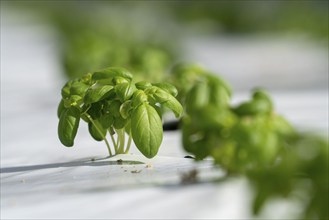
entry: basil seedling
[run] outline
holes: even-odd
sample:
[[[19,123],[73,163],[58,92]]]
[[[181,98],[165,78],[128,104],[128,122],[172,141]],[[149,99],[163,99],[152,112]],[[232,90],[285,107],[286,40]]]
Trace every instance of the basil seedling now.
[[[253,200],[252,210],[254,214],[258,214],[270,199],[278,197],[284,198],[297,195],[301,198],[298,203],[302,205],[301,210],[304,210],[297,219],[326,219],[328,215],[328,197],[324,196],[329,194],[328,169],[328,141],[308,134],[301,134],[295,129],[281,116],[275,113],[273,103],[268,93],[262,89],[255,89],[250,100],[235,106],[230,105],[231,90],[226,82],[208,72],[194,66],[182,66],[174,71],[173,78],[179,91],[183,91],[181,99],[186,112],[182,120],[183,145],[185,150],[195,155],[196,160],[200,160],[209,157],[229,174],[233,173],[246,176],[252,184],[255,194]],[[184,82],[190,82],[187,86]]]
[[[62,90],[62,98],[59,104],[57,113],[59,118],[58,132],[58,136],[62,144],[68,147],[73,146],[75,137],[79,126],[80,118],[87,122],[90,135],[97,141],[104,141],[107,146],[110,157],[111,156],[128,152],[132,141],[132,139],[141,153],[148,158],[152,158],[157,154],[163,138],[162,117],[162,113],[159,109],[159,105],[172,110],[176,117],[180,117],[183,111],[181,104],[176,99],[177,91],[175,87],[167,83],[158,83],[153,84],[145,82],[132,83],[132,74],[123,68],[112,67],[84,75],[80,78],[72,80],[66,83]],[[109,133],[114,151],[113,153],[109,142],[106,137]],[[128,140],[126,142],[126,136],[128,136]]]

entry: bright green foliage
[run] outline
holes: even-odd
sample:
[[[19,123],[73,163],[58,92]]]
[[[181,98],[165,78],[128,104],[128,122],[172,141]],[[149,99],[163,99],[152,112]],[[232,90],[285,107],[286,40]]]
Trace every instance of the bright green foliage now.
[[[72,80],[66,83],[62,90],[62,98],[59,104],[57,113],[59,118],[58,135],[60,140],[64,145],[69,147],[73,146],[75,137],[78,129],[80,118],[87,122],[90,135],[97,141],[105,141],[110,155],[113,155],[109,144],[106,138],[108,132],[111,136],[112,143],[116,154],[127,153],[132,139],[142,154],[149,158],[154,157],[157,153],[162,142],[163,134],[160,106],[166,107],[172,110],[178,118],[180,117],[183,111],[181,104],[177,101],[173,95],[177,95],[177,91],[175,87],[166,83],[153,84],[145,82],[132,83],[132,74],[122,68],[112,67],[92,73],[89,73],[77,79]],[[125,147],[126,132],[129,138]],[[117,133],[117,139],[115,140],[113,135]]]
[[[185,150],[195,155],[196,160],[212,157],[216,164],[220,165],[229,174],[239,174],[246,175],[254,187],[255,195],[253,205],[253,213],[258,214],[266,202],[275,197],[288,198],[300,198],[300,202],[304,211],[299,217],[303,219],[326,219],[328,215],[328,141],[306,134],[300,134],[281,116],[275,113],[273,104],[270,97],[265,90],[259,89],[253,91],[252,99],[236,106],[230,104],[231,91],[228,85],[222,80],[194,66],[186,66],[173,73],[173,80],[178,87],[178,91],[182,91],[186,96],[181,98],[187,114],[182,119],[183,145]],[[188,84],[182,82],[190,82]]]
[[[137,147],[146,157],[150,158],[154,157],[157,153],[163,138],[163,132],[161,120],[156,110],[146,102],[134,109],[131,118],[131,131],[133,139]]]
[[[68,147],[72,147],[74,143],[74,139],[77,133],[78,128],[80,119],[80,110],[73,106],[72,107],[64,109],[61,113],[60,115],[58,129],[58,134],[59,138],[63,145],[67,146]]]

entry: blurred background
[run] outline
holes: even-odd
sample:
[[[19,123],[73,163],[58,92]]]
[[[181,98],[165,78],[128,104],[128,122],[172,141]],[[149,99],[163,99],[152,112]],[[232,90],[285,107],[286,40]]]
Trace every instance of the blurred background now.
[[[86,127],[79,130],[75,148],[69,150],[61,146],[57,136],[57,123],[56,110],[60,97],[60,89],[67,80],[95,70],[111,66],[124,66],[133,73],[136,80],[162,81],[170,77],[170,68],[179,63],[197,63],[226,80],[233,88],[233,101],[238,102],[249,97],[251,88],[260,87],[268,89],[273,96],[278,111],[284,115],[302,130],[313,130],[328,135],[328,35],[328,1],[1,1],[1,167],[64,161],[83,158],[93,155],[106,155],[106,150],[104,146],[98,148],[99,143],[94,143],[89,136]],[[179,134],[171,132],[163,142],[173,146],[166,149],[162,146],[159,156],[183,156]],[[10,199],[1,204],[11,213],[11,199],[18,189],[9,187],[1,193]]]
[[[54,1],[17,1],[2,3],[3,29],[6,25],[7,17],[12,18],[11,22],[21,23],[26,29],[38,26],[40,33],[36,34],[41,37],[45,35],[52,37],[49,43],[54,44],[54,53],[60,70],[58,74],[71,78],[93,70],[110,66],[124,66],[143,78],[150,78],[154,80],[161,80],[174,64],[181,62],[197,62],[216,73],[220,74],[232,84],[234,89],[246,90],[258,85],[272,89],[290,89],[327,88],[328,74],[327,58],[328,40],[328,1],[170,1],[81,1],[58,2]],[[31,30],[30,34],[37,32]]]

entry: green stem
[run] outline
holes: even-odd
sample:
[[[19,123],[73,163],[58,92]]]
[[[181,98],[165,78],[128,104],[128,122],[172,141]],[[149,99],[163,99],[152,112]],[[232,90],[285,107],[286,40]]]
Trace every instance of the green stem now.
[[[128,153],[131,145],[132,140],[131,131],[129,131],[129,136],[127,146],[125,151],[124,152],[126,155]]]
[[[119,147],[121,147],[120,151],[121,149],[121,153],[124,153],[125,137],[125,133],[123,128],[121,131],[121,139],[122,145]]]
[[[117,134],[116,140],[117,152],[118,155],[120,152],[120,137],[119,130],[115,129],[115,133]]]
[[[103,137],[105,142],[110,156],[112,156],[112,154],[111,149],[109,143],[106,138],[102,133],[100,129],[89,114],[85,113],[83,113],[91,122],[94,126],[99,134]]]
[[[125,136],[124,130],[125,129],[118,129],[117,132],[119,143],[119,148],[118,152],[120,153],[124,153]]]
[[[114,137],[111,132],[109,132],[110,134],[111,139],[115,149],[115,154],[119,154],[118,153],[119,148],[118,150],[118,144],[115,140]]]

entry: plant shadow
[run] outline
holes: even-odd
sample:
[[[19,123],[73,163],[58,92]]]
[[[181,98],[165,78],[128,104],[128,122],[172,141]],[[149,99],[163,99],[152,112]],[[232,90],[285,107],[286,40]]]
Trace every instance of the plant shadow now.
[[[133,165],[144,164],[143,162],[130,160],[126,160],[106,161],[100,161],[102,160],[110,158],[111,157],[106,157],[104,158],[95,159],[91,159],[80,161],[76,161],[59,163],[43,164],[26,166],[8,167],[2,168],[0,169],[0,173],[11,173],[29,171],[39,170],[46,169],[54,168],[67,167],[91,166],[98,166],[119,165]]]

